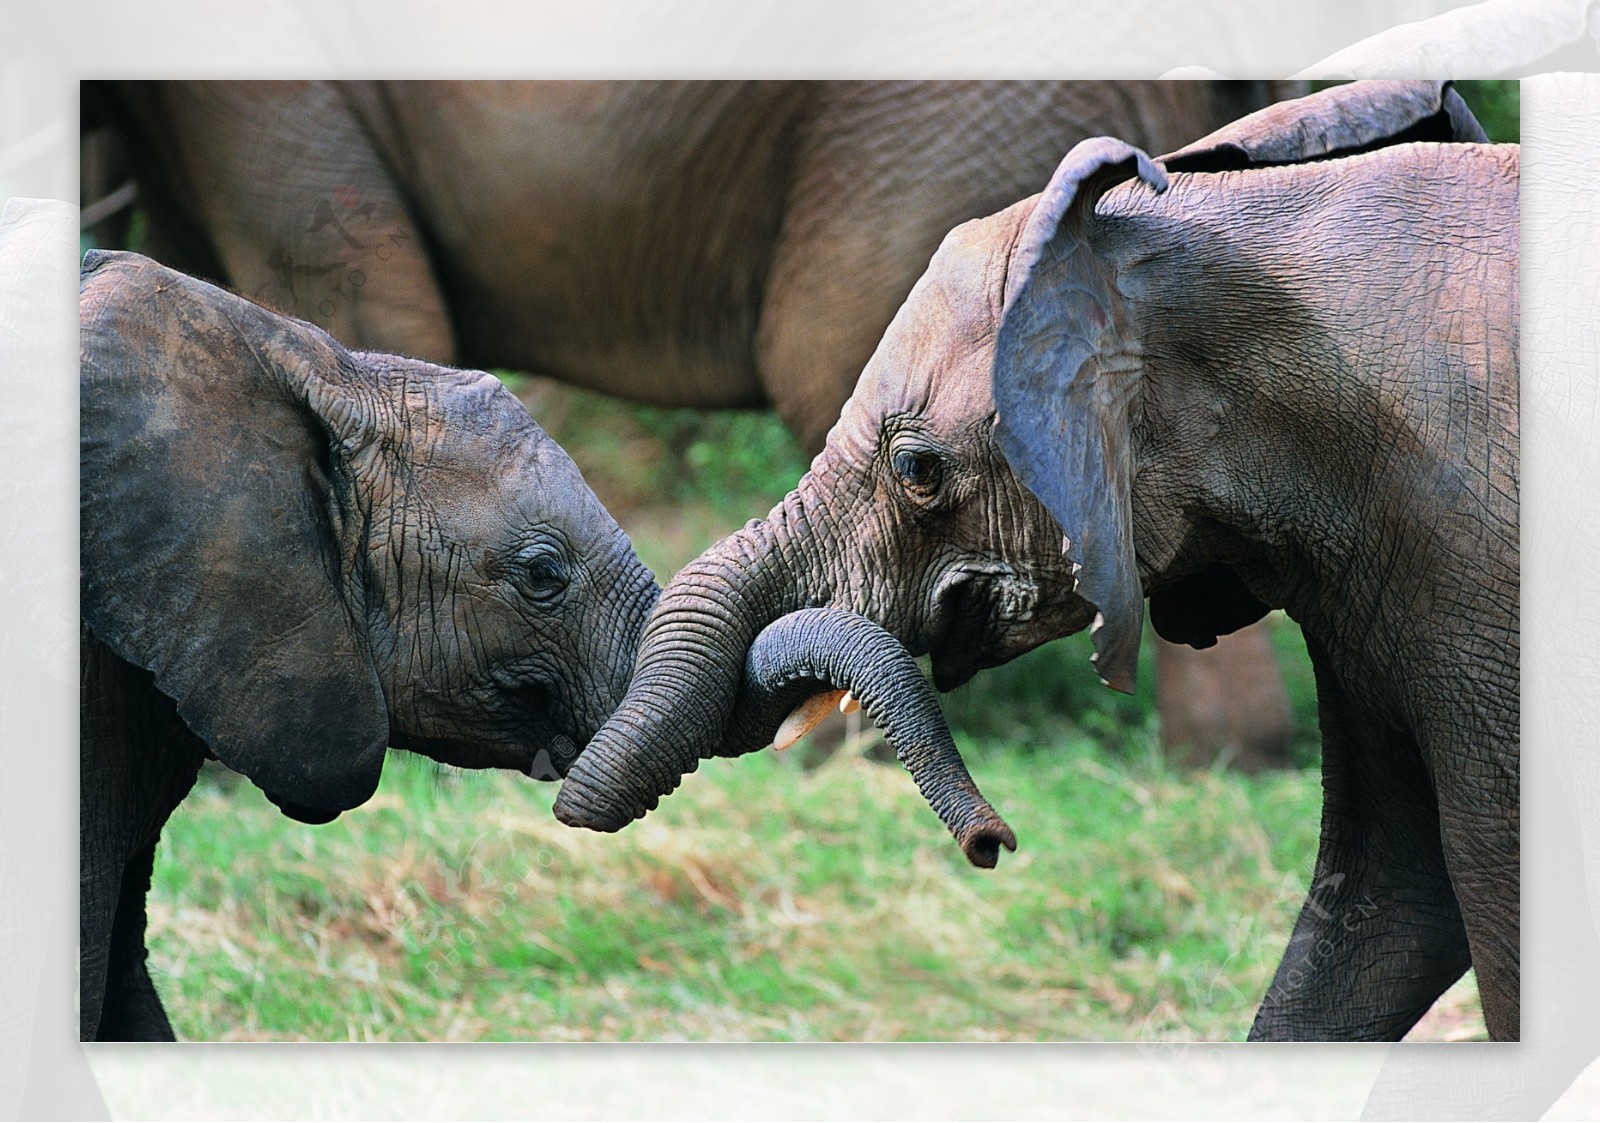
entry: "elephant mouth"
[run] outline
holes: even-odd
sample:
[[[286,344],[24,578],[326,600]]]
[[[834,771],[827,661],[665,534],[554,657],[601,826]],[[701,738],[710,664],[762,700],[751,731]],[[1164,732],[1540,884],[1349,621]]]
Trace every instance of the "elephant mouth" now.
[[[520,750],[524,755],[524,761],[519,770],[532,779],[546,781],[562,780],[586,747],[594,731],[593,727],[581,730],[575,716],[556,702],[552,695],[544,693],[542,706],[525,708],[525,723],[520,732]]]
[[[486,687],[429,714],[417,716],[407,729],[391,726],[390,743],[393,747],[422,754],[440,763],[464,769],[512,769],[538,780],[562,780],[593,734],[593,727],[584,728],[564,700],[560,689],[524,667],[497,667]]]
[[[425,756],[439,763],[462,769],[505,769],[519,771],[535,780],[561,780],[586,746],[580,745],[566,733],[522,730],[519,735],[489,736],[475,733],[445,736],[391,732],[390,747]]]
[[[1011,655],[1003,653],[995,625],[999,620],[995,581],[998,571],[991,572],[991,568],[969,564],[951,567],[939,580],[933,594],[933,611],[930,619],[932,638],[927,649],[931,658],[934,686],[941,692],[949,692],[969,682],[979,671],[1005,662]]]
[[[522,770],[524,774],[535,780],[551,781],[564,779],[570,769],[587,746],[578,744],[565,734],[558,733],[546,741],[544,746],[536,749]]]
[[[935,585],[926,649],[931,656],[934,686],[943,693],[968,683],[979,671],[999,666],[1028,652],[1050,640],[1088,626],[1093,610],[1077,596],[1058,597],[1048,582],[1042,587],[1003,561],[967,561],[948,568]]]

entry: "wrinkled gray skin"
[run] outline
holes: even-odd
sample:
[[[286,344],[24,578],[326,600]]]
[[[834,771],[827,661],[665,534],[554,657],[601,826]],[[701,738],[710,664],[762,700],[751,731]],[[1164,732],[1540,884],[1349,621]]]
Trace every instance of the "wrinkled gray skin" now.
[[[220,281],[324,328],[347,345],[487,368],[513,368],[657,405],[714,407],[772,405],[810,453],[818,451],[888,324],[947,231],[1037,190],[1065,151],[1087,135],[1115,135],[1153,151],[1167,151],[1297,90],[1294,82],[182,82],[85,84],[85,115],[119,125],[138,177],[147,253],[183,271]],[[1284,750],[1281,726],[1230,706],[1218,722],[1164,692],[1170,728],[1192,728],[1206,748],[1231,737]],[[1275,663],[1260,662],[1257,691],[1284,697]],[[1205,662],[1203,654],[1165,651],[1167,662]]]
[[[515,769],[554,780],[623,697],[641,627],[658,592],[653,579],[567,457],[494,377],[387,355],[348,352],[315,327],[283,317],[134,254],[89,254],[81,280],[81,533],[82,661],[81,802],[81,1034],[84,1039],[172,1038],[172,1031],[145,968],[144,903],[159,832],[209,754],[247,776],[290,816],[319,823],[367,800],[377,784],[387,746],[410,749],[457,767]]]
[[[1431,83],[1363,83],[1272,108],[1168,158],[1166,175],[1129,146],[1102,137],[1072,150],[1044,194],[952,231],[890,328],[812,470],[771,514],[713,547],[671,581],[646,629],[631,693],[568,777],[555,809],[565,822],[612,831],[649,810],[696,758],[715,752],[748,644],[768,621],[804,605],[845,605],[880,623],[915,653],[931,652],[935,683],[945,690],[1046,640],[1093,625],[1099,673],[1120,688],[1130,686],[1145,595],[1157,630],[1173,640],[1202,644],[1280,606],[1302,625],[1318,681],[1325,781],[1323,832],[1309,899],[1251,1033],[1258,1039],[1398,1039],[1471,964],[1492,1036],[1518,1037],[1519,919],[1517,399],[1519,149],[1445,140],[1483,137],[1453,91]]]

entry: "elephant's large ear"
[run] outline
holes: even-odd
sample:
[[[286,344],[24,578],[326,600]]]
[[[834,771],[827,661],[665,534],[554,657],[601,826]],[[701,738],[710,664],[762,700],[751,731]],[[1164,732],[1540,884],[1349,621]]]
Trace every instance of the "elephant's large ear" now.
[[[1126,309],[1111,269],[1089,242],[1095,203],[1112,186],[1135,175],[1160,192],[1167,179],[1144,153],[1122,142],[1103,137],[1082,141],[1063,159],[1027,221],[1010,263],[993,376],[999,446],[1014,470],[1064,528],[1064,556],[1081,567],[1077,592],[1100,612],[1093,631],[1097,672],[1109,686],[1129,693],[1133,689],[1143,616],[1143,597],[1131,533],[1131,455],[1127,412],[1141,371]]]
[[[180,715],[222,761],[247,775],[289,814],[320,822],[367,800],[377,785],[388,735],[387,709],[360,624],[360,583],[338,546],[343,520],[355,503],[341,468],[341,445],[359,431],[365,411],[349,355],[325,334],[133,254],[89,254],[80,280],[81,524],[82,613],[92,631],[121,657],[153,672],[158,688],[176,700]]]
[[[1488,142],[1480,125],[1448,81],[1373,81],[1347,83],[1298,99],[1277,103],[1244,117],[1159,160],[1168,172],[1216,172],[1296,163],[1341,157],[1408,142]]]

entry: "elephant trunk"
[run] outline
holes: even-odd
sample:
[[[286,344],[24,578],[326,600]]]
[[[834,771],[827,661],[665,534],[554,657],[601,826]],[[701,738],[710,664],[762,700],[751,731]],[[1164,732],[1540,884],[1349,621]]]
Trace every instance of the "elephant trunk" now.
[[[979,792],[961,759],[931,687],[901,642],[867,618],[835,607],[797,611],[767,626],[750,649],[745,666],[745,678],[727,740],[719,755],[738,755],[770,744],[783,719],[822,690],[848,691],[879,728],[931,807],[950,830],[972,865],[993,869],[1001,847],[1015,851],[1016,836]]]
[[[746,653],[765,625],[802,606],[810,578],[795,569],[787,523],[801,514],[793,493],[762,522],[753,522],[683,569],[662,596],[640,642],[635,674],[625,699],[570,768],[553,809],[560,822],[602,831],[616,831],[655,808],[702,759],[718,754],[723,745],[743,677]]]

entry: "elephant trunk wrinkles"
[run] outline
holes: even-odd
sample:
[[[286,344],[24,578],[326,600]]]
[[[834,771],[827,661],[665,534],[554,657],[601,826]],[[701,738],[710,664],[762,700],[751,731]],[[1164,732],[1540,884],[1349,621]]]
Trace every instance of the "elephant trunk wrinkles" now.
[[[722,755],[738,755],[767,745],[783,718],[803,701],[827,687],[849,690],[880,729],[934,811],[948,827],[972,865],[993,869],[1001,847],[1015,851],[1015,835],[979,792],[960,757],[931,686],[900,642],[871,620],[840,608],[802,609],[775,622],[761,633],[747,655],[744,684]]]
[[[640,643],[635,675],[626,698],[569,770],[553,810],[563,824],[615,832],[650,811],[703,759],[717,754],[722,747],[742,679],[746,653],[765,624],[801,607],[807,581],[790,564],[788,523],[798,502],[792,494],[762,522],[755,522],[682,570],[658,605]]]

